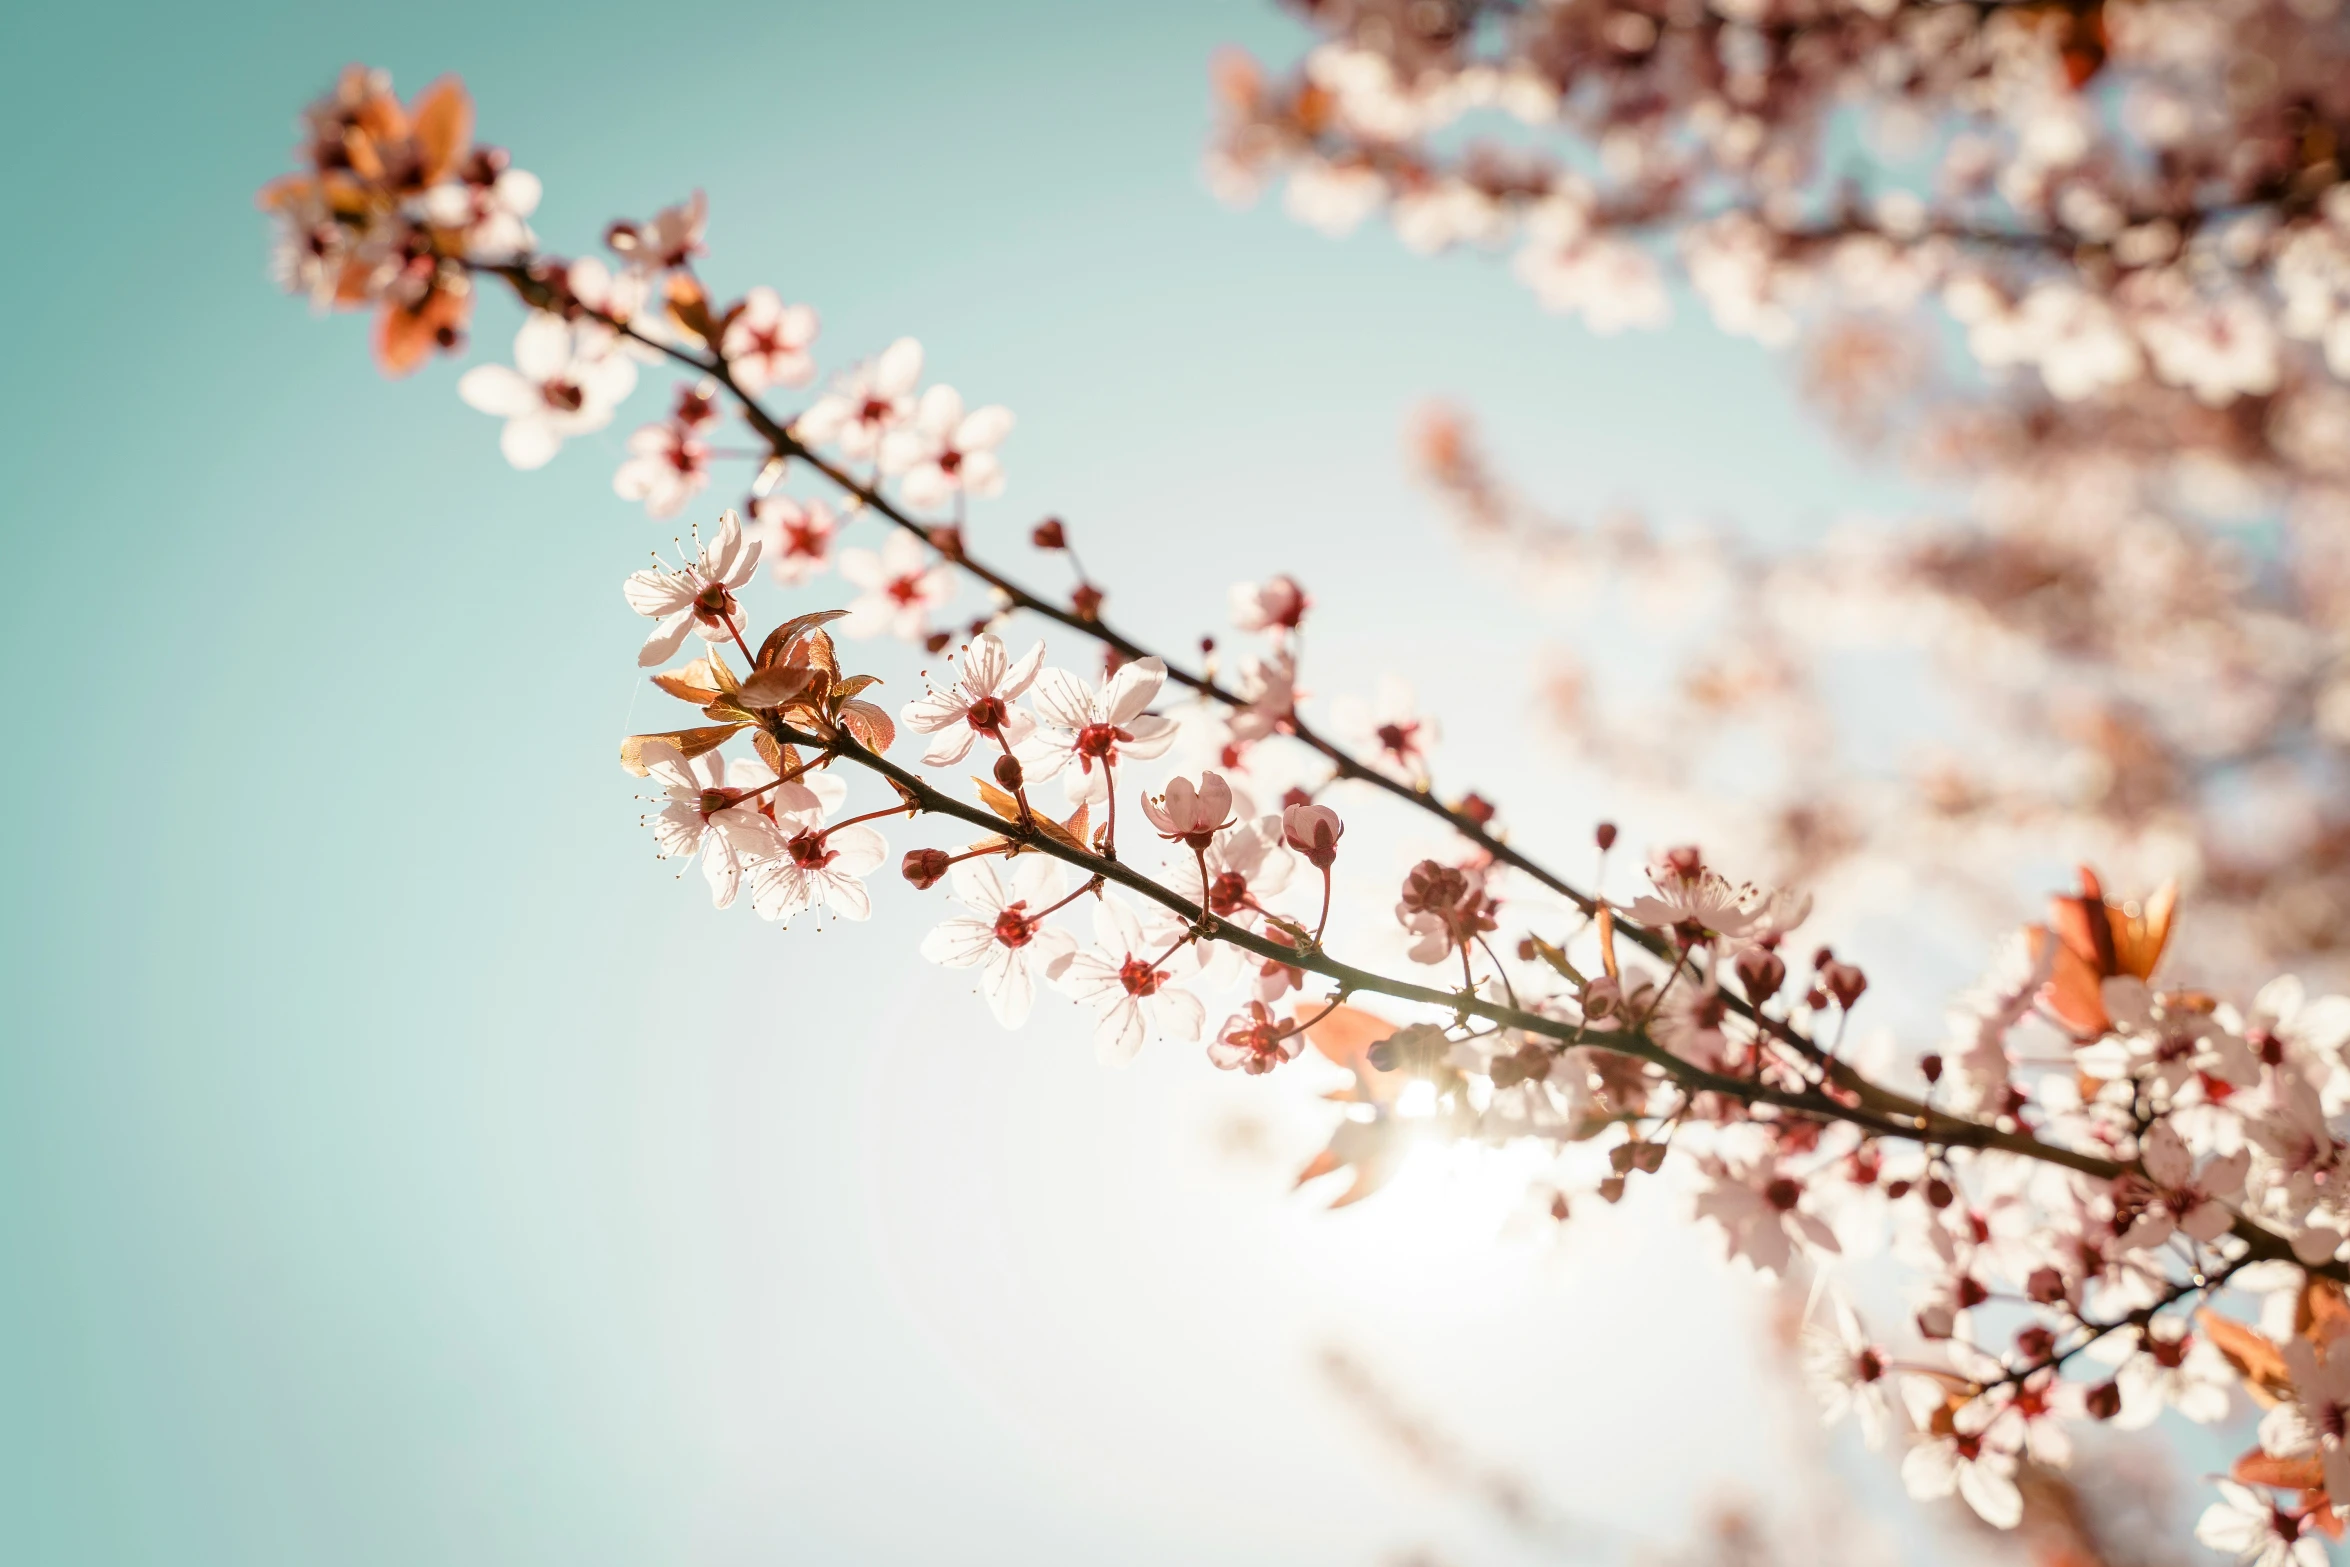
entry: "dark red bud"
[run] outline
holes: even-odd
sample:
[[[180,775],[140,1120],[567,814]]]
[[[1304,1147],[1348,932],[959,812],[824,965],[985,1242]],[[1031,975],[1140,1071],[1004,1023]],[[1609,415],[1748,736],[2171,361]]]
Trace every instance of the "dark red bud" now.
[[[1625,1192],[1625,1179],[1620,1176],[1611,1176],[1601,1181],[1597,1189],[1600,1196],[1611,1204],[1620,1202]]]
[[[2027,1278],[2025,1288],[2028,1298],[2041,1305],[2053,1305],[2063,1302],[2067,1296],[2065,1281],[2061,1273],[2055,1267],[2043,1266],[2034,1270]]]
[[[1774,952],[1761,948],[1748,948],[1740,953],[1734,963],[1734,970],[1750,1002],[1758,1006],[1778,992],[1785,980],[1786,963]]]
[[[1948,1183],[1939,1176],[1928,1178],[1924,1188],[1925,1198],[1929,1206],[1938,1210],[1946,1208],[1954,1201],[1954,1192]]]
[[[1862,970],[1855,965],[1839,962],[1831,962],[1821,971],[1820,978],[1822,984],[1835,999],[1841,1008],[1849,1010],[1866,990],[1868,982]]]
[[[1066,548],[1066,536],[1063,524],[1056,516],[1042,521],[1035,526],[1031,534],[1031,541],[1036,548],[1044,550],[1060,550]]]
[[[1008,753],[999,757],[994,764],[993,771],[996,781],[1005,789],[1018,791],[1024,783],[1024,770],[1017,756]]]
[[[1098,619],[1100,608],[1104,598],[1102,591],[1090,583],[1081,583],[1071,592],[1072,609],[1081,620],[1091,621]]]
[[[2054,1351],[2054,1335],[2046,1326],[2035,1324],[2025,1328],[2018,1333],[2016,1341],[2017,1352],[2028,1361],[2040,1361],[2049,1357]]]
[[[1929,1084],[1938,1083],[1944,1071],[1944,1059],[1937,1053],[1928,1053],[1920,1060],[1920,1071]]]
[[[1988,1299],[1990,1293],[1987,1287],[1971,1276],[1962,1276],[1958,1283],[1956,1297],[1961,1308],[1968,1309],[1981,1305]]]
[[[1611,821],[1598,824],[1594,835],[1597,846],[1603,853],[1611,849],[1618,837],[1618,829]]]
[[[930,634],[925,640],[924,645],[927,652],[934,655],[941,653],[952,644],[952,634],[944,631]]]
[[[1482,828],[1490,824],[1496,815],[1496,807],[1479,795],[1472,793],[1463,798],[1456,807],[1457,813]]]
[[[950,858],[946,851],[935,848],[922,848],[908,851],[903,858],[901,868],[903,876],[918,889],[926,889],[945,876],[949,868]]]
[[[2113,1419],[2121,1410],[2122,1396],[2116,1383],[2109,1381],[2090,1388],[2085,1397],[2085,1407],[2092,1418],[2102,1421]]]
[[[964,549],[963,538],[960,529],[950,524],[942,524],[928,529],[928,541],[942,556],[951,561],[960,561],[963,557]]]

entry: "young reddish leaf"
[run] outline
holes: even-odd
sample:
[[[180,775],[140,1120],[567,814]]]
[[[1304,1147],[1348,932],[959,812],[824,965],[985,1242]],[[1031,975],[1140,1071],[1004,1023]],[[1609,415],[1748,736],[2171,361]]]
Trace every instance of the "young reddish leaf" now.
[[[428,187],[439,183],[454,171],[471,145],[473,106],[469,95],[457,76],[444,76],[419,93],[410,110],[414,138],[420,157],[419,181]]]
[[[2291,1376],[2276,1345],[2260,1332],[2208,1308],[2196,1312],[2196,1323],[2243,1379],[2248,1393],[2265,1407],[2274,1405],[2291,1391]]]
[[[2256,1446],[2235,1461],[2231,1475],[2241,1483],[2304,1491],[2322,1490],[2324,1483],[2321,1456],[2317,1453],[2288,1457],[2271,1456]]]
[[[847,610],[828,610],[801,615],[779,625],[763,641],[757,655],[757,663],[763,667],[784,657],[794,642],[808,632],[847,615]]]
[[[804,667],[779,664],[760,667],[733,693],[740,704],[750,708],[776,707],[801,694],[815,677],[815,672]]]
[[[745,726],[739,723],[630,736],[623,740],[620,752],[623,767],[637,776],[646,776],[651,761],[659,760],[662,747],[688,759],[718,748]]]
[[[896,731],[894,722],[885,711],[871,703],[851,700],[840,709],[839,723],[870,750],[878,754],[886,751],[894,742]]]
[[[1348,1005],[1340,1005],[1331,1009],[1307,1029],[1308,1038],[1318,1052],[1336,1064],[1352,1069],[1365,1066],[1370,1047],[1385,1040],[1396,1032],[1399,1025],[1372,1012]]]

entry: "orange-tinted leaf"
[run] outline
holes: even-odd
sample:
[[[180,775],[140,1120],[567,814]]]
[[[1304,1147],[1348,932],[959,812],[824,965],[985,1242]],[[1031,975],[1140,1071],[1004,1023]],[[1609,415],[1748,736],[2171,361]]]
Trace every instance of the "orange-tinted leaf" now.
[[[1576,985],[1581,986],[1587,983],[1584,978],[1568,960],[1563,950],[1531,934],[1528,939],[1537,955],[1549,966]]]
[[[757,654],[757,663],[763,667],[785,656],[794,642],[810,631],[846,615],[846,610],[836,609],[801,615],[779,625],[763,641]],[[833,664],[830,671],[837,676],[837,665]],[[831,651],[828,638],[825,651]]]
[[[634,775],[643,776],[649,771],[650,762],[661,759],[664,748],[688,759],[718,748],[743,727],[738,723],[659,733],[629,736],[623,741],[620,754],[623,766]]]
[[[707,294],[697,280],[687,274],[680,272],[669,275],[665,290],[665,302],[669,318],[682,329],[705,342],[715,341],[716,327],[711,315]]]
[[[2315,1453],[2292,1457],[2274,1457],[2256,1447],[2237,1459],[2231,1470],[2233,1478],[2244,1484],[2299,1490],[2323,1490],[2322,1457]]]
[[[2248,1393],[2265,1406],[2272,1406],[2289,1392],[2292,1380],[2277,1346],[2262,1333],[2208,1308],[2196,1312],[2197,1324],[2244,1381]]]
[[[2296,1303],[2295,1334],[2316,1344],[2325,1345],[2350,1329],[2350,1301],[2346,1301],[2344,1287],[2328,1279],[2307,1277]]]
[[[815,672],[804,667],[776,664],[757,669],[734,693],[737,701],[747,708],[776,707],[801,694],[815,677]]]
[[[470,296],[447,288],[434,288],[414,307],[387,300],[377,314],[373,348],[380,368],[389,376],[404,376],[419,367],[442,344],[444,335],[461,332],[469,316]]]
[[[471,145],[473,102],[459,79],[454,75],[442,77],[419,94],[411,106],[410,116],[421,165],[421,181],[427,185],[436,184],[455,170]]]
[[[894,742],[896,731],[894,722],[884,710],[871,703],[853,700],[843,704],[839,714],[839,724],[870,750],[878,754],[886,752]]]
[[[1621,980],[1621,971],[1615,950],[1613,910],[1608,904],[1600,903],[1596,911],[1595,919],[1604,972],[1611,979]]]
[[[721,693],[715,688],[696,685],[687,680],[682,671],[675,673],[656,673],[650,677],[652,683],[667,693],[697,706],[704,706],[717,700]]]
[[[1331,1009],[1306,1030],[1308,1038],[1318,1052],[1336,1064],[1352,1068],[1366,1068],[1369,1047],[1385,1040],[1397,1031],[1399,1025],[1367,1010],[1347,1005],[1339,1005]]]

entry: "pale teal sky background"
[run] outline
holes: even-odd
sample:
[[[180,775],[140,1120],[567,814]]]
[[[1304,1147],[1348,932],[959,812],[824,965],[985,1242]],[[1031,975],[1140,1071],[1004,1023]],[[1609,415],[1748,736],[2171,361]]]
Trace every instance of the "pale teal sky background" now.
[[[1131,622],[1179,644],[1217,621],[1235,575],[1296,569],[1323,594],[1320,690],[1428,667],[1431,626],[1491,687],[1447,698],[1459,779],[1546,802],[1543,754],[1518,719],[1533,647],[1571,634],[1452,553],[1397,454],[1405,413],[1431,393],[1476,406],[1528,482],[1576,509],[1628,499],[1793,532],[1903,494],[1842,461],[1787,396],[1784,367],[1697,320],[1612,342],[1537,316],[1497,263],[1419,261],[1375,233],[1341,244],[1210,200],[1198,177],[1210,49],[1237,40],[1287,57],[1300,35],[1258,3],[628,7],[30,7],[0,23],[0,110],[17,235],[0,261],[16,311],[1,427],[15,605],[2,633],[15,680],[0,1117],[0,1561],[35,1563],[1366,1562],[1420,1544],[1467,1563],[1541,1559],[1394,1465],[1314,1379],[1317,1345],[1375,1352],[1409,1400],[1528,1467],[1606,1557],[1680,1528],[1697,1491],[1778,1483],[1748,1426],[1654,1395],[1634,1350],[1663,1342],[1736,1413],[1773,1407],[1745,1363],[1745,1295],[1638,1214],[1599,1219],[1565,1265],[1486,1243],[1508,1204],[1469,1175],[1335,1218],[1283,1195],[1289,1142],[1317,1126],[1309,1097],[1253,1098],[1184,1051],[1105,1077],[1065,1011],[1014,1037],[912,948],[937,906],[891,890],[874,925],[781,935],[654,865],[612,748],[638,703],[619,577],[670,536],[608,493],[618,441],[667,383],[541,475],[510,473],[444,364],[392,385],[368,368],[359,319],[318,320],[268,286],[253,188],[286,164],[295,109],[351,58],[390,66],[405,91],[459,70],[480,100],[480,129],[547,182],[538,228],[559,249],[703,185],[721,287],[769,281],[823,309],[828,365],[912,331],[941,375],[1018,411],[1009,494],[974,529],[1002,541],[1058,510]],[[1216,1152],[1232,1107],[1261,1105],[1277,1157]],[[1528,838],[1577,844],[1599,801],[1517,816]],[[491,306],[476,347],[501,353],[513,317]]]

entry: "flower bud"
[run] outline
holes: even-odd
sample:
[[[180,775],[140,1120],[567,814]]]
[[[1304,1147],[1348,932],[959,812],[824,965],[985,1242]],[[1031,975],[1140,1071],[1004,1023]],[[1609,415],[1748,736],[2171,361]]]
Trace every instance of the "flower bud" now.
[[[997,759],[993,767],[993,773],[997,783],[1007,790],[1018,791],[1024,785],[1024,770],[1016,754],[1005,753]]]
[[[1854,965],[1838,962],[1831,962],[1821,970],[1820,983],[1835,999],[1840,1007],[1849,1011],[1867,988],[1867,980],[1862,970]]]
[[[1944,1071],[1944,1058],[1938,1053],[1928,1053],[1920,1059],[1920,1071],[1930,1085],[1938,1083]]]
[[[1928,1178],[1924,1187],[1925,1199],[1929,1206],[1937,1210],[1948,1208],[1955,1199],[1955,1195],[1950,1185],[1939,1176]]]
[[[1611,849],[1618,838],[1618,829],[1613,822],[1603,822],[1597,825],[1594,836],[1597,846],[1603,853]]]
[[[1597,1189],[1600,1196],[1611,1205],[1620,1202],[1625,1192],[1625,1179],[1620,1176],[1610,1176],[1600,1182]]]
[[[2046,1359],[2054,1352],[2054,1334],[2045,1325],[2033,1324],[2020,1331],[2016,1339],[2017,1352],[2028,1361],[2037,1361]]]
[[[1283,812],[1283,831],[1286,844],[1318,869],[1327,873],[1334,862],[1338,840],[1343,835],[1344,825],[1336,812],[1327,807],[1310,804],[1291,804]]]
[[[903,876],[918,889],[927,889],[944,877],[949,869],[950,858],[946,851],[935,848],[922,848],[909,851],[904,855],[901,866]]]
[[[1734,971],[1750,1002],[1758,1006],[1778,993],[1785,980],[1786,964],[1776,953],[1761,947],[1749,947],[1740,953],[1733,963]]]
[[[1455,807],[1456,813],[1481,828],[1488,826],[1496,816],[1496,807],[1478,794],[1472,793],[1463,798]]]
[[[930,634],[924,641],[925,650],[932,655],[942,654],[951,644],[952,638],[950,633],[942,631]]]
[[[2059,1270],[2051,1266],[2043,1266],[2033,1270],[2025,1282],[2025,1292],[2028,1298],[2041,1305],[2055,1305],[2067,1300],[2066,1282]]]
[[[1562,1223],[1567,1221],[1570,1215],[1570,1208],[1567,1196],[1563,1193],[1556,1193],[1549,1206],[1549,1213],[1554,1220]]]
[[[930,543],[948,561],[960,561],[964,554],[964,543],[961,529],[951,524],[940,524],[930,528],[926,534]]]
[[[1990,1291],[1985,1285],[1970,1275],[1959,1278],[1957,1289],[1957,1299],[1961,1309],[1971,1309],[1982,1304],[1989,1299]]]
[[[1037,549],[1055,551],[1066,548],[1066,535],[1062,521],[1056,517],[1048,517],[1035,526],[1031,534],[1031,542]]]
[[[2117,1384],[2111,1380],[2090,1388],[2085,1396],[2085,1408],[2092,1418],[2102,1421],[2111,1420],[2121,1411],[2122,1396]]]
[[[1091,583],[1081,583],[1072,591],[1071,600],[1073,611],[1082,620],[1090,622],[1099,619],[1099,611],[1104,598],[1103,592]]]

